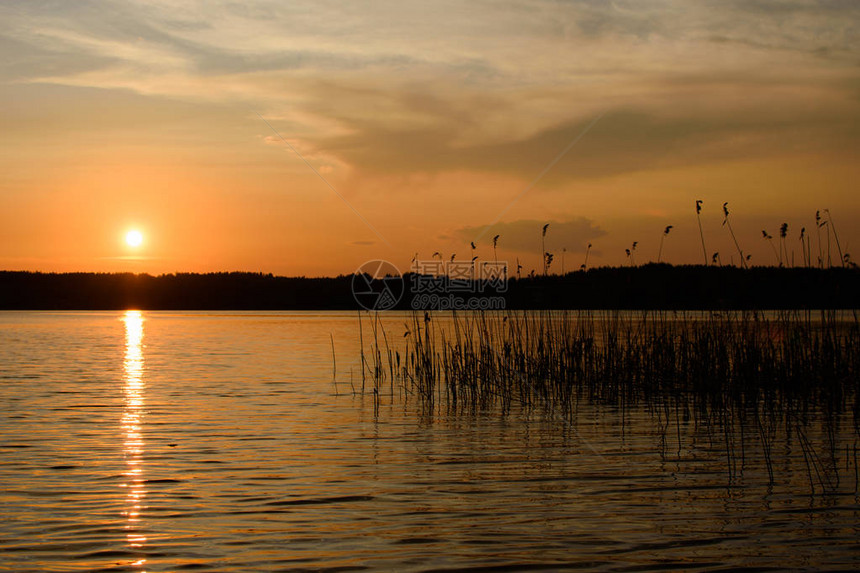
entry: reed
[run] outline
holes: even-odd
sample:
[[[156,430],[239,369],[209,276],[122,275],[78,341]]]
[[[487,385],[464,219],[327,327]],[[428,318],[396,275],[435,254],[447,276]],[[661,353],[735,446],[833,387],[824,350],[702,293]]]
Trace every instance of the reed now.
[[[625,248],[625,252],[628,260],[628,265],[632,267],[636,266],[635,261],[635,252],[638,245],[638,241],[634,241],[630,248]]]
[[[829,224],[829,228],[833,231],[834,238],[836,242],[837,248],[839,254],[840,262],[845,267],[845,257],[841,247],[841,244],[829,209],[823,209],[827,216]]]
[[[786,265],[787,267],[789,264],[788,252],[786,245],[786,239],[788,231],[788,223],[783,223],[780,227],[780,266]]]
[[[707,266],[709,264],[707,252],[705,244],[704,236],[701,221],[701,215],[703,200],[695,200],[696,208],[696,212],[698,225],[702,247],[704,260],[704,264]]]
[[[773,237],[764,229],[761,231],[763,240],[767,241],[773,251],[776,263],[778,266],[782,266],[781,260],[779,255],[777,252],[776,248],[773,244]]]
[[[819,268],[823,268],[823,257],[822,250],[821,233],[821,229],[826,223],[821,221],[820,211],[817,210],[815,214],[815,220],[817,237],[818,255],[818,264]]]
[[[475,263],[478,257],[474,254],[477,248],[475,242],[470,242],[471,254],[471,279],[473,282],[476,278],[475,271]]]
[[[437,329],[444,343],[437,349],[428,333],[431,314],[414,314],[407,364],[411,364],[414,356],[436,356],[446,375],[434,382],[452,383],[463,389],[486,388],[502,389],[516,382],[518,393],[524,396],[542,388],[560,396],[576,391],[606,392],[610,388],[632,397],[643,397],[667,390],[740,396],[766,389],[808,391],[810,387],[830,389],[850,379],[855,385],[860,368],[860,328],[856,313],[846,314],[836,311],[782,311],[769,316],[756,311],[711,313],[685,313],[654,311],[638,313],[578,311],[513,311],[506,313],[452,313],[444,328]],[[381,367],[371,364],[379,353],[376,334],[383,334],[377,317],[370,322],[374,340],[367,370],[377,377]]]
[[[549,223],[548,223],[543,226],[542,230],[541,241],[541,257],[543,264],[543,274],[546,275],[548,271],[547,262],[546,257],[547,253],[545,245],[545,240]]]
[[[741,266],[746,269],[746,261],[748,260],[748,256],[746,259],[743,253],[735,235],[729,219],[729,211],[727,208],[728,202],[724,202],[723,205],[724,219],[722,224],[728,228],[731,237],[735,245],[739,255],[741,262]]]
[[[580,267],[581,270],[587,270],[588,262],[588,258],[590,251],[592,247],[592,243],[590,242],[589,242],[586,249],[584,262],[583,263]]]
[[[839,489],[838,454],[813,446],[808,435],[807,420],[814,406],[835,417],[847,408],[854,412],[854,433],[860,439],[860,322],[856,311],[786,311],[767,314],[754,311],[721,313],[537,311],[437,314],[413,313],[407,328],[405,358],[401,363],[399,352],[379,352],[388,342],[381,327],[373,326],[369,358],[361,357],[374,381],[374,397],[387,377],[401,385],[409,396],[416,395],[430,408],[439,399],[458,408],[484,409],[498,406],[503,413],[514,407],[545,410],[562,419],[573,419],[581,402],[612,404],[621,408],[639,404],[648,406],[660,428],[668,432],[670,416],[687,416],[694,411],[697,422],[722,434],[730,479],[744,470],[744,446],[753,438],[760,442],[769,485],[777,479],[771,453],[778,430],[789,428],[800,445],[812,489],[820,493]]]
[[[806,268],[809,268],[811,264],[810,259],[810,252],[808,244],[808,239],[806,236],[806,227],[801,227],[799,239],[801,244],[801,251],[803,259],[803,263]]]

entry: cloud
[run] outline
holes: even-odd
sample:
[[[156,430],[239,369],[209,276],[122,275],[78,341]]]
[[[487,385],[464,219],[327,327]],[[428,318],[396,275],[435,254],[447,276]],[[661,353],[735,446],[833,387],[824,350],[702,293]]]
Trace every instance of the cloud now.
[[[673,70],[683,72],[706,69],[717,72],[767,61],[789,70],[810,65],[814,58],[802,62],[797,53],[842,60],[853,68],[860,51],[860,32],[854,24],[860,14],[860,5],[852,0],[820,2],[810,0],[758,1],[739,0],[702,2],[691,5],[684,0],[544,1],[462,2],[381,2],[362,5],[261,1],[246,4],[162,1],[153,3],[104,4],[90,1],[51,5],[50,10],[34,2],[9,3],[1,9],[0,36],[18,42],[13,61],[29,60],[29,77],[76,82],[85,78],[110,88],[111,74],[81,75],[75,60],[115,73],[137,71],[137,86],[156,85],[168,96],[204,77],[240,78],[250,84],[272,74],[291,73],[293,79],[316,74],[352,75],[377,70],[393,80],[407,76],[431,85],[438,79],[455,79],[463,84],[493,90],[565,84],[582,88],[591,83],[640,78]],[[45,51],[67,56],[61,60],[47,58]],[[213,97],[202,85],[198,97]]]
[[[263,113],[303,154],[318,153],[363,175],[467,171],[505,173],[529,182],[600,112],[606,115],[582,142],[550,172],[543,185],[668,167],[801,151],[830,151],[857,147],[860,112],[856,61],[860,58],[860,3],[849,1],[816,2],[803,0],[703,2],[692,5],[678,0],[546,1],[485,4],[396,2],[359,6],[270,2],[209,4],[163,0],[150,4],[68,3],[48,11],[33,3],[12,3],[1,9],[0,44],[15,56],[0,70],[0,81],[51,83],[107,90],[124,90],[156,98],[235,105]]]
[[[497,223],[484,233],[486,226],[465,227],[456,230],[455,234],[464,240],[471,241],[481,234],[483,242],[491,244],[493,235],[499,234],[498,248],[515,252],[540,253],[542,228],[549,222],[545,243],[547,250],[554,252],[565,248],[569,252],[579,252],[584,253],[589,242],[608,234],[592,221],[583,217],[563,221],[521,220]]]
[[[832,151],[856,146],[860,140],[860,112],[847,89],[832,93],[824,88],[810,88],[794,85],[748,86],[746,100],[730,106],[725,99],[737,97],[743,88],[708,81],[715,96],[690,103],[679,101],[672,110],[661,106],[610,109],[579,143],[551,170],[542,184],[547,185],[653,169],[757,157],[770,157],[784,153]],[[595,119],[595,115],[551,125],[527,137],[476,142],[468,145],[458,144],[471,119],[456,120],[463,110],[452,109],[449,115],[443,111],[444,105],[437,101],[439,118],[425,126],[393,124],[385,120],[342,119],[349,127],[347,134],[316,140],[313,145],[366,173],[434,173],[463,170],[511,174],[526,181],[532,180]],[[689,84],[678,91],[695,90]],[[810,106],[810,97],[819,103]],[[487,112],[477,111],[478,118]]]

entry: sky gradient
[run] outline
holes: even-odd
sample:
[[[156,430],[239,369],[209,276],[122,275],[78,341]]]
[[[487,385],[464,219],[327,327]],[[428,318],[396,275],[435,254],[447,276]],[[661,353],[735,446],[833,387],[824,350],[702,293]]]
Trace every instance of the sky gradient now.
[[[545,247],[555,253],[554,270],[578,268],[590,243],[589,265],[626,265],[625,249],[637,242],[636,263],[656,260],[663,228],[673,226],[663,245],[662,260],[678,264],[703,262],[694,200],[703,200],[702,222],[708,255],[718,251],[724,265],[739,258],[722,218],[725,201],[740,245],[754,264],[772,264],[777,259],[762,230],[778,239],[780,223],[789,223],[786,248],[801,265],[799,232],[805,226],[817,257],[815,210],[829,209],[843,251],[852,252],[860,242],[860,3],[852,1],[709,1],[353,2],[167,2],[9,2],[0,5],[0,174],[0,269],[54,271],[203,272],[241,270],[312,276],[350,273],[368,259],[388,259],[405,271],[414,255],[429,260],[435,251],[467,261],[475,240],[479,257],[493,258],[492,236],[500,234],[497,257],[540,270],[541,226],[549,221]],[[144,244],[133,250],[123,240],[132,227],[144,233]]]

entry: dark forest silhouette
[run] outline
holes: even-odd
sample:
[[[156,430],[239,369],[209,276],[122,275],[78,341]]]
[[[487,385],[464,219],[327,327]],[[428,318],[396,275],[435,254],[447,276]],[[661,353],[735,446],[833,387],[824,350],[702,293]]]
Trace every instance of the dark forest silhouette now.
[[[510,280],[504,293],[486,287],[480,295],[455,293],[459,296],[503,296],[508,309],[540,308],[557,309],[760,309],[813,308],[860,308],[860,271],[852,268],[814,269],[810,268],[673,266],[666,264],[650,264],[638,267],[605,267],[559,275],[540,276]],[[126,273],[43,273],[0,271],[0,309],[69,310],[118,310],[132,308],[147,310],[346,310],[359,308],[351,292],[352,275],[324,278],[282,277],[258,273],[167,274],[158,276]],[[406,291],[396,309],[411,309],[410,275],[405,275]]]

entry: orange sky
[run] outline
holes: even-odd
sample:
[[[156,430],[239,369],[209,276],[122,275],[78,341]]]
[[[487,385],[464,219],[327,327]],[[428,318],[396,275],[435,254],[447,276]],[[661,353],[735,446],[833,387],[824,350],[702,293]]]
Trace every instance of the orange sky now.
[[[289,275],[348,274],[368,259],[385,258],[406,269],[415,253],[427,260],[436,251],[466,260],[476,237],[479,257],[492,258],[491,236],[500,233],[498,257],[539,269],[540,227],[550,221],[546,245],[569,270],[580,266],[587,242],[593,243],[590,264],[625,264],[625,249],[637,240],[637,263],[656,259],[663,227],[674,225],[663,247],[663,260],[675,263],[701,262],[703,257],[693,201],[704,200],[703,222],[708,254],[718,251],[724,264],[738,257],[723,221],[721,203],[728,201],[734,230],[753,263],[772,264],[776,258],[760,231],[777,236],[780,223],[789,223],[787,247],[801,263],[798,235],[802,225],[815,238],[814,212],[829,209],[844,252],[860,245],[859,143],[860,139],[860,4],[851,2],[761,1],[691,2],[674,1],[376,2],[339,7],[317,2],[193,3],[168,0],[144,4],[4,2],[0,8],[0,43],[5,57],[0,69],[0,270],[165,272],[243,270]],[[131,227],[145,234],[144,245],[131,250],[122,239]]]

